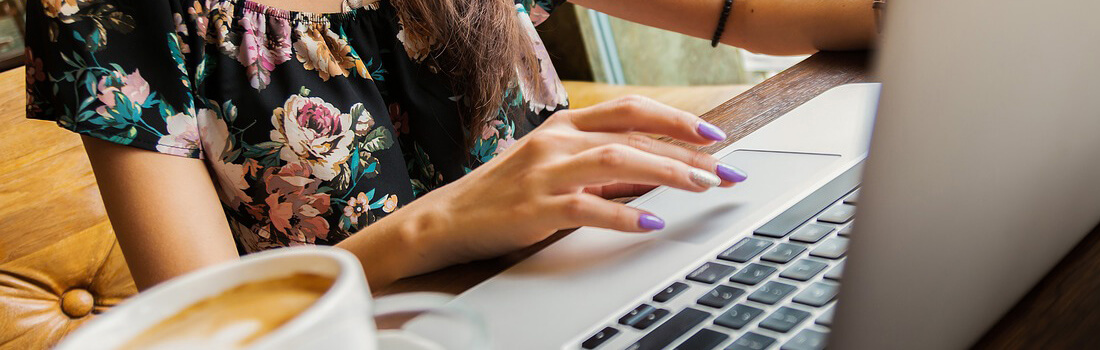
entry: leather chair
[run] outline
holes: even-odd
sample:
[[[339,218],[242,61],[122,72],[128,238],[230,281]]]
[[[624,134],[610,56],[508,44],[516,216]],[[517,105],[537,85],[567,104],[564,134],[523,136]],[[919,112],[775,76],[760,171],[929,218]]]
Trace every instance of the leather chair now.
[[[53,346],[66,334],[137,291],[107,219],[93,175],[79,137],[50,123],[25,119],[25,75],[23,67],[0,73],[0,143],[0,349],[44,349]]]
[[[0,144],[0,349],[43,349],[51,347],[71,331],[137,292],[106,215],[91,168],[79,137],[50,123],[25,119],[25,73],[22,67],[0,74]],[[701,113],[745,90],[744,86],[666,88],[610,86],[596,83],[566,82],[575,106],[581,107],[629,94],[646,95],[692,112]]]

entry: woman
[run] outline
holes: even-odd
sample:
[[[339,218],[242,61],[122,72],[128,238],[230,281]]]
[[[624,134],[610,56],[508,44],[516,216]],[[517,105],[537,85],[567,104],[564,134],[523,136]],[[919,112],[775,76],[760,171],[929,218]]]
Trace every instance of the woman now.
[[[695,192],[742,181],[748,175],[705,154],[650,139],[642,134],[660,134],[702,146],[725,138],[724,132],[692,115],[643,98],[631,97],[579,110],[568,110],[565,93],[534,29],[561,1],[481,0],[32,0],[28,10],[28,114],[82,134],[110,219],[139,289],[189,271],[263,249],[304,244],[337,245],[358,255],[374,289],[401,278],[453,264],[500,255],[540,241],[558,229],[594,225],[631,233],[662,229],[664,222],[651,214],[607,200],[642,193],[660,184]],[[575,0],[579,4],[623,18],[766,53],[785,54],[867,47],[875,34],[870,0],[737,0],[725,17],[722,0]]]

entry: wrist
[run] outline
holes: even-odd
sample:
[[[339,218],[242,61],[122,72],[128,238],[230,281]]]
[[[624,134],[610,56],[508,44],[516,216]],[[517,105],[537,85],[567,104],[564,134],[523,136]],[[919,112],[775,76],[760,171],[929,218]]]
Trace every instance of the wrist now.
[[[436,205],[425,205],[414,208],[404,208],[408,214],[398,218],[394,233],[401,242],[405,250],[402,255],[406,258],[404,265],[404,277],[425,273],[452,264],[444,260],[452,255],[446,250],[449,245],[446,241],[450,219],[450,214],[444,209]],[[429,204],[427,201],[417,204]]]
[[[443,236],[443,221],[446,214],[439,208],[420,202],[402,208],[374,223],[336,245],[351,252],[359,257],[371,289],[377,291],[402,278],[424,273],[448,265],[440,259],[450,254],[441,251],[439,239]]]

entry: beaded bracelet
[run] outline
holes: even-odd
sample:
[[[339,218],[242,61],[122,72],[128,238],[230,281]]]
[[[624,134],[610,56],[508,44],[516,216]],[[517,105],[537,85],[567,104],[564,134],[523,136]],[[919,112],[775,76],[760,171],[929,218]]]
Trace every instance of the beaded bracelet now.
[[[717,46],[724,31],[726,23],[732,8],[733,0],[725,0],[723,9],[719,18],[718,24],[711,43],[712,47],[717,47]]]

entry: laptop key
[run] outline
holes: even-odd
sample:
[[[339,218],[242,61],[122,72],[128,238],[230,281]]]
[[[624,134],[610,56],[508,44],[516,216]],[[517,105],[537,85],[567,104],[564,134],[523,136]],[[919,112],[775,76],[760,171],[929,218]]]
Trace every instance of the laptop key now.
[[[778,263],[786,263],[792,260],[802,253],[806,248],[798,245],[786,243],[780,243],[762,256],[761,259],[767,261]]]
[[[842,261],[836,265],[827,272],[823,277],[830,280],[839,281],[842,277],[845,261]]]
[[[858,203],[858,199],[861,191],[861,189],[856,189],[844,199],[843,203],[848,204],[852,204],[854,205]]]
[[[854,217],[855,213],[856,207],[848,204],[840,204],[825,211],[822,215],[818,217],[818,221],[839,224],[847,223],[849,221]]]
[[[747,297],[747,299],[753,301],[771,305],[776,303],[781,300],[794,291],[797,288],[794,286],[774,281],[769,281]]]
[[[704,328],[700,330],[675,348],[677,350],[710,350],[726,340],[729,336],[725,334]]]
[[[690,287],[686,284],[681,282],[675,282],[669,286],[659,292],[653,296],[652,300],[655,302],[666,302]]]
[[[703,311],[688,307],[678,313],[662,324],[651,331],[626,349],[631,350],[655,350],[664,348],[693,328],[704,321],[712,315]]]
[[[857,166],[848,170],[774,218],[753,232],[757,235],[780,238],[787,236],[792,231],[853,190],[858,184],[862,166]]]
[[[749,237],[746,237],[723,252],[717,257],[720,259],[727,260],[741,263],[746,262],[758,255],[774,243],[768,241]]]
[[[686,278],[693,281],[709,284],[712,284],[726,277],[731,274],[736,270],[734,267],[717,263],[707,262],[689,274]]]
[[[816,282],[805,288],[792,299],[794,302],[817,307],[823,306],[833,300],[836,296],[838,292],[838,287],[836,284],[828,283]]]
[[[806,225],[794,231],[794,233],[790,236],[790,240],[808,243],[815,243],[820,240],[825,236],[835,230],[834,226],[818,224],[815,223]]]
[[[851,233],[853,228],[853,225],[849,225],[841,229],[838,233],[838,235],[846,237],[850,236]]]
[[[831,326],[834,318],[836,305],[834,305],[821,314],[814,322],[818,324],[824,326]]]
[[[747,332],[726,348],[725,350],[762,350],[768,348],[777,341],[773,338],[752,332]]]
[[[635,329],[644,330],[662,319],[670,313],[670,311],[663,309],[657,309],[643,316],[632,325]]]
[[[730,281],[750,285],[754,285],[761,282],[777,271],[775,267],[754,263],[751,263],[731,276]]]
[[[763,310],[743,304],[737,304],[727,311],[718,316],[714,321],[715,324],[733,329],[740,329],[747,325],[764,312]]]
[[[781,307],[759,323],[759,326],[763,328],[779,332],[785,333],[791,330],[810,316],[809,312],[804,311],[788,307]]]
[[[742,289],[725,285],[719,285],[712,290],[698,299],[696,303],[703,305],[719,308],[723,308],[746,292]]]
[[[804,329],[797,334],[781,347],[781,350],[821,350],[825,349],[828,334],[808,329]]]
[[[642,304],[637,307],[620,318],[618,322],[623,325],[632,326],[644,317],[652,312],[657,309],[652,306],[646,304]]]
[[[616,329],[611,327],[606,327],[594,335],[583,342],[580,346],[584,349],[595,349],[612,337],[618,334],[620,332]]]
[[[827,267],[826,263],[821,262],[808,259],[800,259],[783,271],[779,276],[799,281],[806,281],[812,278],[822,271]]]
[[[830,259],[838,259],[846,254],[847,247],[850,239],[842,237],[832,237],[823,242],[810,252],[811,256]]]

